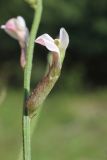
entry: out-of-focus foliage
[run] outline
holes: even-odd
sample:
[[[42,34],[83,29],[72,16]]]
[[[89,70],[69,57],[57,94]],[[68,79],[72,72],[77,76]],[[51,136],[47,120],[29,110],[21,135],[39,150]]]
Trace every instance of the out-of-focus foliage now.
[[[107,158],[106,150],[107,146],[107,103],[107,91],[103,91],[99,90],[99,91],[93,93],[73,94],[69,94],[65,91],[54,94],[47,100],[43,108],[43,111],[39,120],[38,126],[34,134],[32,142],[32,159],[43,160],[72,160],[70,159],[77,160],[106,160]],[[16,160],[18,157],[22,138],[21,137],[22,133],[21,132],[21,122],[22,116],[21,118],[22,106],[22,91],[16,89],[7,91],[7,96],[6,94],[5,100],[0,107],[0,156],[1,160]]]

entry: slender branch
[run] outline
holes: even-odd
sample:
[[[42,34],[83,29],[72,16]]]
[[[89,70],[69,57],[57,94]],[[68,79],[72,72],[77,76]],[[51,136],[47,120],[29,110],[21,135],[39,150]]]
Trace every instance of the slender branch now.
[[[38,28],[40,23],[42,11],[42,0],[38,0],[37,7],[35,13],[33,22],[32,27],[30,34],[28,46],[27,51],[27,58],[26,56],[27,60],[27,63],[25,68],[24,79],[24,87],[27,93],[26,92],[27,96],[26,94],[27,97],[30,90],[30,80],[31,76],[32,62],[33,56],[34,44],[35,38],[37,34]]]
[[[35,38],[37,33],[41,18],[42,10],[42,0],[38,0],[37,3],[37,7],[35,13],[33,22],[32,27],[30,34],[29,41],[27,49],[26,60],[27,62],[25,67],[24,76],[24,91],[25,91],[24,95],[24,99],[23,114],[22,123],[23,121],[22,125],[23,133],[23,159],[25,160],[31,160],[31,146],[30,141],[31,137],[30,132],[30,118],[28,114],[28,110],[26,106],[26,103],[25,102],[29,94],[30,90],[30,81],[31,77],[32,63],[33,56],[34,44]],[[21,160],[22,158],[22,149],[19,156],[19,160]]]

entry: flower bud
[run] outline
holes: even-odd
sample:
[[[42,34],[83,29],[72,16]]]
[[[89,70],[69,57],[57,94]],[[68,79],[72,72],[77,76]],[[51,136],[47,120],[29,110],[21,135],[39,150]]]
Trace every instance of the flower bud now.
[[[25,52],[28,39],[29,34],[28,29],[26,26],[25,19],[24,21],[23,17],[19,16],[16,18],[12,18],[7,21],[6,24],[1,26],[1,29],[4,29],[6,33],[12,37],[13,38],[17,40],[18,40],[20,46],[22,51],[21,50],[21,55],[22,53],[20,60],[21,58],[21,66],[25,67],[23,66],[25,66],[25,58],[26,60],[25,55],[24,51]],[[22,60],[23,58],[24,60]]]
[[[50,61],[48,61],[48,71],[47,73],[37,85],[31,93],[26,102],[26,105],[28,109],[29,113],[29,114],[32,118],[36,113],[39,106],[40,107],[44,101],[47,97],[50,92],[54,86],[60,75],[62,65],[65,54],[65,52],[69,42],[69,37],[67,33],[64,28],[61,28],[60,31],[59,39],[55,39],[55,40],[47,34],[44,34],[38,37],[35,41],[35,42],[44,46],[50,51],[51,51],[50,57]]]

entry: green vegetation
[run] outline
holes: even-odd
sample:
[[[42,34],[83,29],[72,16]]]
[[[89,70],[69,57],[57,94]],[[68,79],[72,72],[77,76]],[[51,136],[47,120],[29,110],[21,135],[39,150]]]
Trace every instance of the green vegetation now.
[[[102,160],[100,159],[106,160],[107,158],[106,152],[107,130],[106,124],[107,120],[107,90],[101,90],[91,93],[86,93],[86,92],[79,94],[69,94],[66,92],[55,92],[49,97],[44,106],[38,126],[33,138],[32,149],[33,147],[33,159],[42,160],[72,160],[70,159],[77,160]],[[17,159],[20,150],[21,138],[21,114],[22,108],[21,108],[23,100],[22,91],[18,90],[7,90],[7,93],[3,103],[1,104],[0,109],[0,155],[1,159],[8,160],[12,160]]]

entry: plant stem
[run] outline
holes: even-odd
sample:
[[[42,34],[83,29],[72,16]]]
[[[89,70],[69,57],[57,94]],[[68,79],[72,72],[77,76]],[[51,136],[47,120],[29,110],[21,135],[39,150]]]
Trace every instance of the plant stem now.
[[[28,46],[27,51],[27,58],[26,56],[27,60],[27,63],[25,68],[24,81],[24,89],[25,89],[27,93],[26,93],[28,97],[28,94],[30,90],[30,80],[31,76],[32,62],[33,56],[34,44],[35,38],[37,34],[38,28],[40,23],[42,11],[42,0],[38,0],[37,7],[36,11],[35,12],[34,18],[31,31],[30,34]]]
[[[27,115],[23,116],[23,159],[26,160],[31,160],[31,149],[30,134],[30,120],[29,116],[25,116]]]
[[[37,33],[41,18],[42,10],[42,0],[38,0],[37,3],[37,8],[35,12],[34,19],[32,26],[32,28],[30,34],[29,41],[27,49],[26,60],[27,62],[25,67],[24,76],[24,92],[25,90],[24,96],[24,100],[23,113],[23,117],[22,121],[23,121],[22,125],[23,131],[23,159],[26,160],[31,160],[31,146],[30,141],[31,137],[30,132],[30,118],[28,114],[28,109],[27,111],[26,103],[25,103],[28,96],[29,96],[30,88],[30,81],[31,77],[32,63],[33,55],[34,45],[34,41]],[[21,151],[19,159],[21,160],[22,158],[22,153]]]

